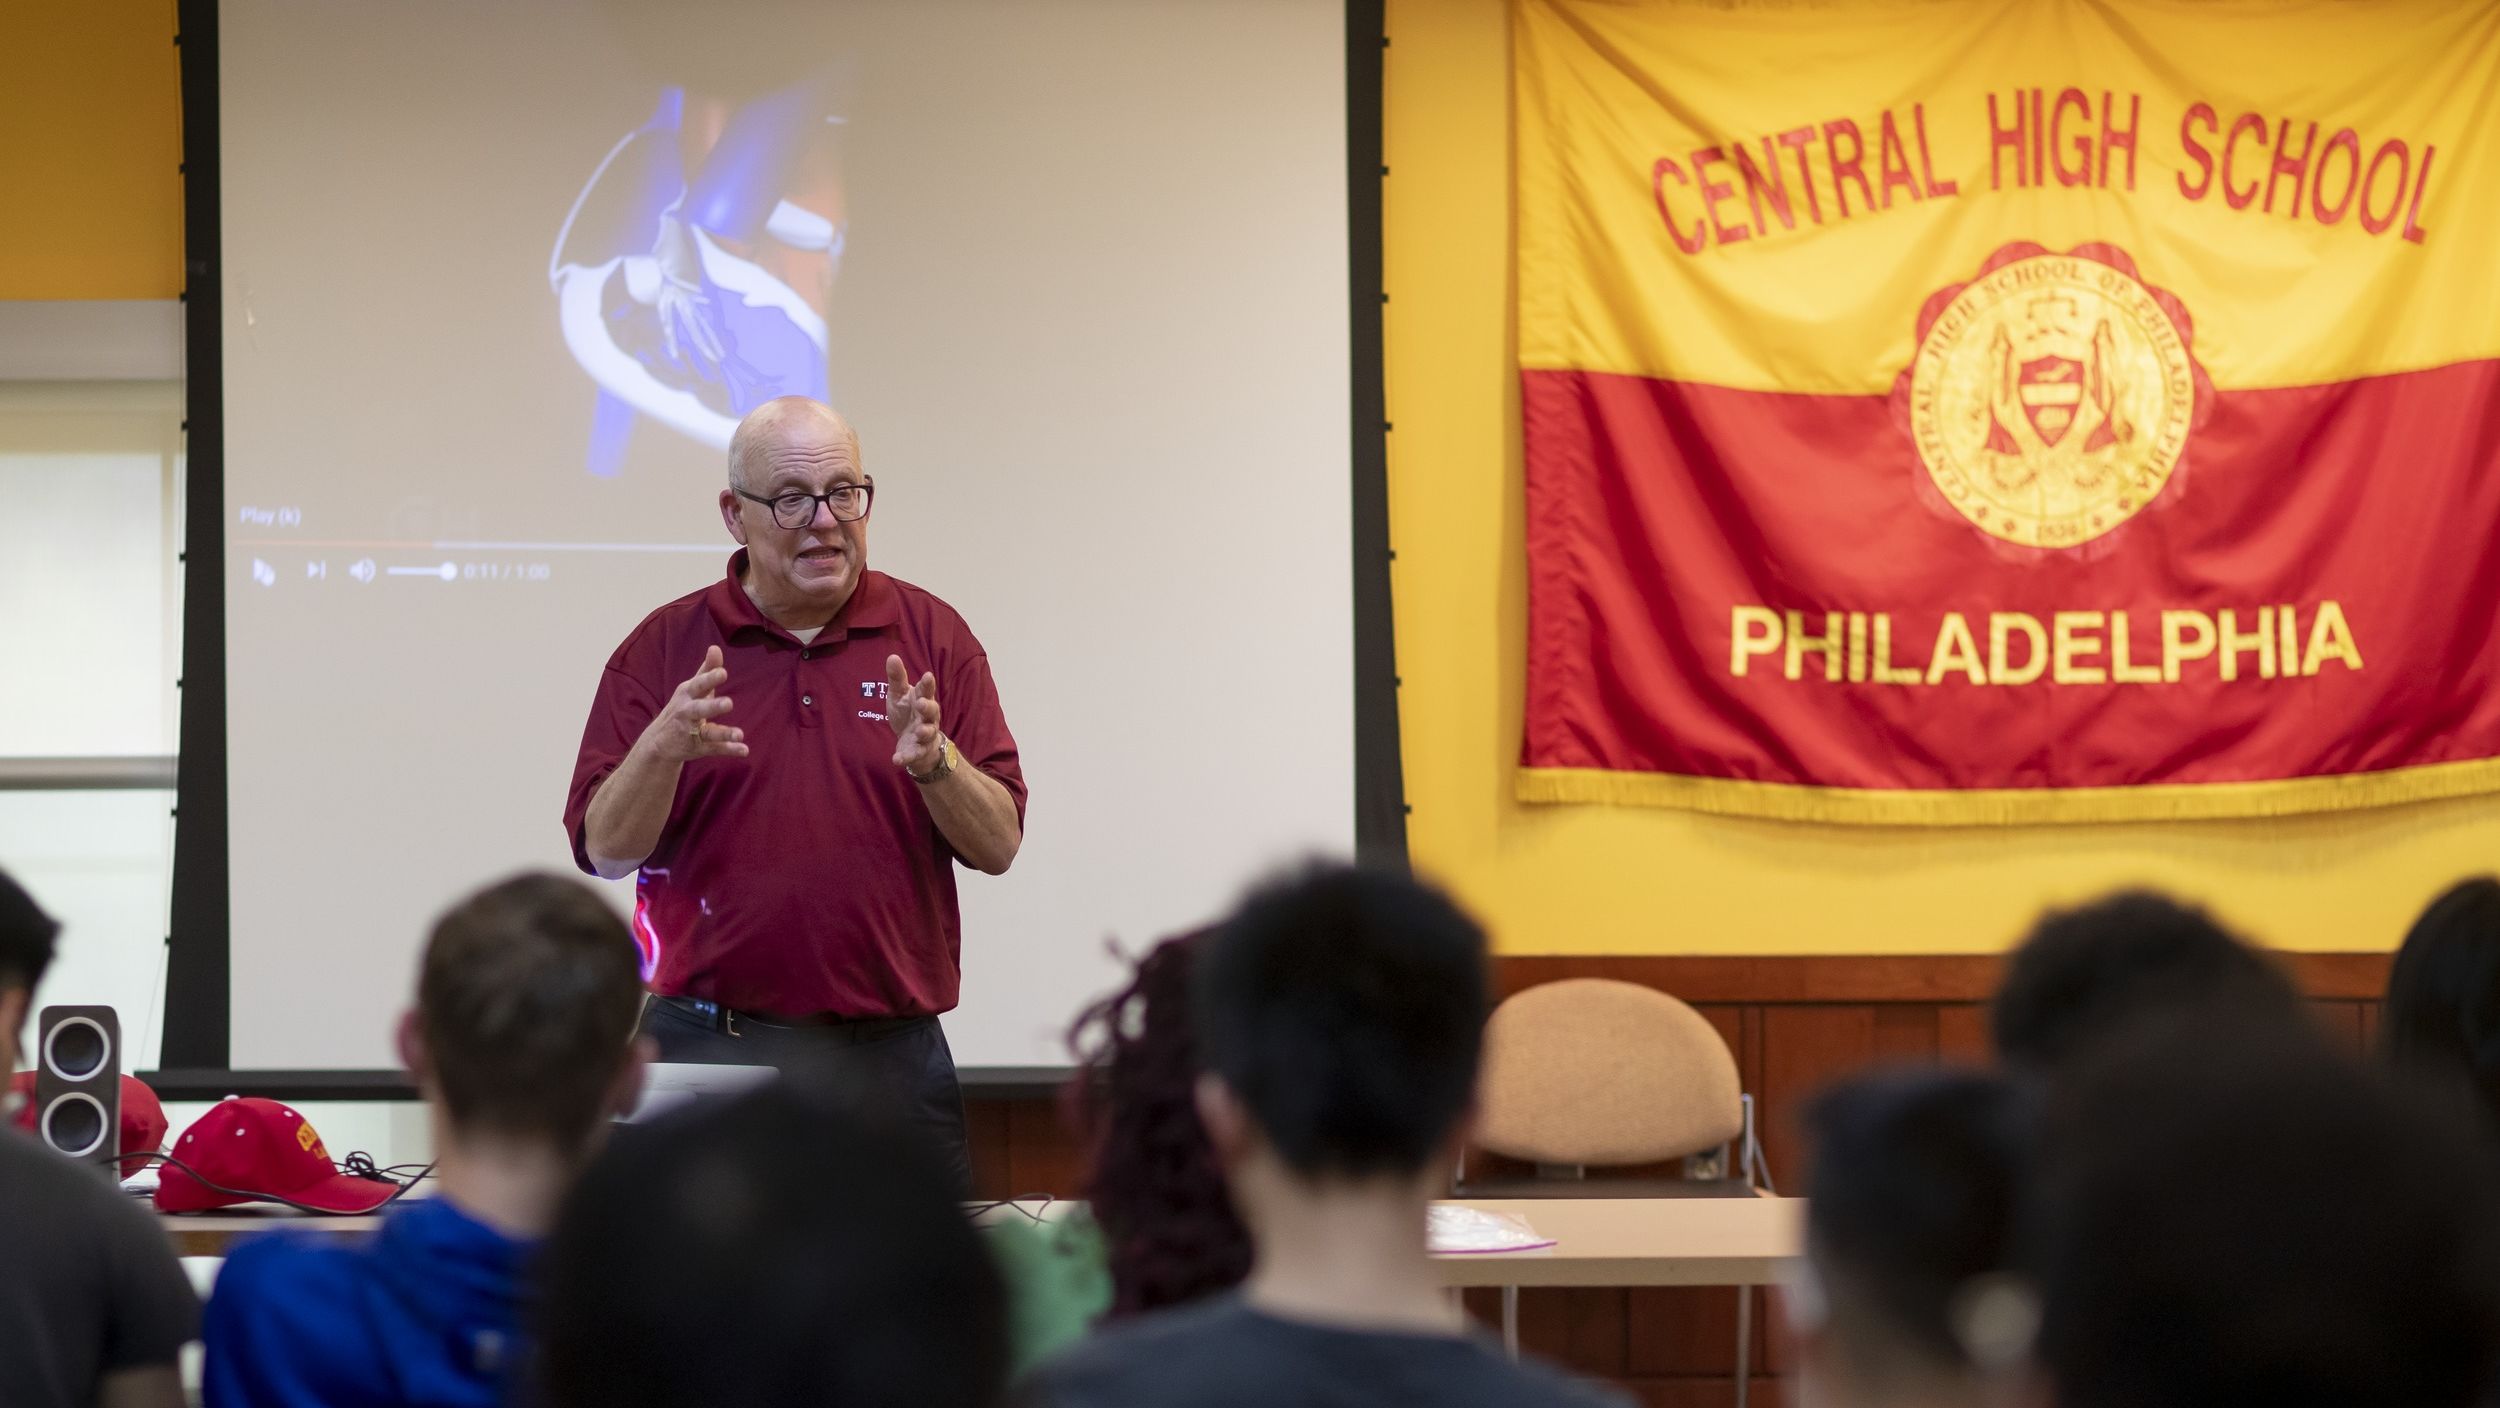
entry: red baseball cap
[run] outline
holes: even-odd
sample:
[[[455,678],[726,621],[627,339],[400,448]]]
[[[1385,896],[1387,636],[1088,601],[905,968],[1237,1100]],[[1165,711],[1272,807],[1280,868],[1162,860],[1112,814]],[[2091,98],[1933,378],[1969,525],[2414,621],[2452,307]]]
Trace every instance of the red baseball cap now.
[[[280,1199],[326,1211],[348,1214],[370,1212],[398,1192],[397,1184],[338,1172],[313,1126],[290,1107],[264,1098],[230,1098],[211,1107],[180,1136],[168,1154],[197,1171],[198,1177],[171,1163],[163,1165],[153,1203],[162,1212],[203,1211],[261,1199]],[[207,1183],[237,1191],[231,1194],[214,1191]]]
[[[125,1155],[157,1152],[162,1146],[169,1124],[154,1090],[127,1073],[120,1077],[119,1151]],[[30,1132],[35,1131],[38,1113],[33,1096],[36,1071],[17,1072],[10,1080],[10,1092],[23,1098],[14,1120],[18,1127]],[[140,1171],[146,1164],[131,1158],[120,1169],[124,1176]]]

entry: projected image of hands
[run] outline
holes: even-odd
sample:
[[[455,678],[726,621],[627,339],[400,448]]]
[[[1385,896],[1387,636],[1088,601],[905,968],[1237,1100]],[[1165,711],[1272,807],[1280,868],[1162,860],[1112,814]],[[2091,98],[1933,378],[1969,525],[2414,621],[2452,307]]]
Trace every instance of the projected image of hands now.
[[[597,391],[586,444],[586,470],[601,478],[616,474],[643,422],[724,450],[738,421],[757,404],[781,395],[827,396],[827,301],[843,250],[845,217],[837,157],[842,116],[830,73],[743,100],[672,87],[661,89],[649,117],[596,161],[557,234],[548,272],[564,342]]]

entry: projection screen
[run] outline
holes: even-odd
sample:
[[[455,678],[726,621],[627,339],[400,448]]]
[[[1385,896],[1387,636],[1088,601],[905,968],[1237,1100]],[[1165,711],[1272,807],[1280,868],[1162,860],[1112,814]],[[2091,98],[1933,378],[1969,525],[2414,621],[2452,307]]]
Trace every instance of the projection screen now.
[[[570,868],[559,812],[587,708],[606,656],[648,610],[718,578],[731,548],[714,507],[729,429],[745,406],[792,391],[826,397],[854,418],[878,489],[869,563],[948,599],[985,643],[1032,789],[1026,845],[1008,877],[962,873],[964,1000],[946,1026],[964,1065],[1058,1064],[1070,1016],[1119,977],[1111,952],[1208,918],[1261,867],[1353,844],[1344,26],[1335,0],[881,0],[687,5],[600,0],[228,0],[220,6],[232,1020],[235,1068],[383,1068],[429,917],[477,885],[522,867]]]

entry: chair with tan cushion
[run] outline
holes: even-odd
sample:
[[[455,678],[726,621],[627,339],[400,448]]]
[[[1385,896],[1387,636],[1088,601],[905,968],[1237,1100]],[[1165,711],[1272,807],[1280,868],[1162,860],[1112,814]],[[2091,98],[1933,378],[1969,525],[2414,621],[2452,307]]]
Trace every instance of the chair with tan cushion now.
[[[1691,1006],[1656,989],[1605,979],[1571,979],[1525,989],[1500,1005],[1487,1023],[1475,1143],[1484,1150],[1572,1177],[1584,1169],[1661,1163],[1726,1149],[1744,1137],[1746,1104],[1734,1059],[1716,1029]],[[1603,1196],[1641,1196],[1615,1187]]]
[[[1653,988],[1607,979],[1569,979],[1525,989],[1500,1004],[1486,1025],[1474,1145],[1489,1153],[1535,1165],[1534,1178],[1470,1179],[1462,1166],[1456,1192],[1463,1199],[1753,1196],[1762,1170],[1750,1112],[1733,1055],[1716,1029],[1690,1005]],[[1736,1385],[1739,1406],[1749,1398],[1751,1292],[1740,1287]],[[1684,1178],[1588,1178],[1588,1170],[1663,1163],[1684,1160]],[[1517,1288],[1503,1288],[1504,1338],[1517,1351]]]

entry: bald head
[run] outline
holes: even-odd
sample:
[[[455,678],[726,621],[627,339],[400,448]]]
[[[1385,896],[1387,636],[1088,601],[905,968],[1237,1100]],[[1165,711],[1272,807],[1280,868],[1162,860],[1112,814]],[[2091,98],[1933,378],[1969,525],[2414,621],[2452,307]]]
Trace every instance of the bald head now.
[[[768,471],[763,467],[780,454],[794,452],[809,459],[837,445],[847,449],[847,462],[856,469],[860,460],[857,433],[839,412],[821,402],[802,396],[786,396],[767,401],[748,414],[734,432],[727,454],[728,483],[734,488],[750,488]]]

